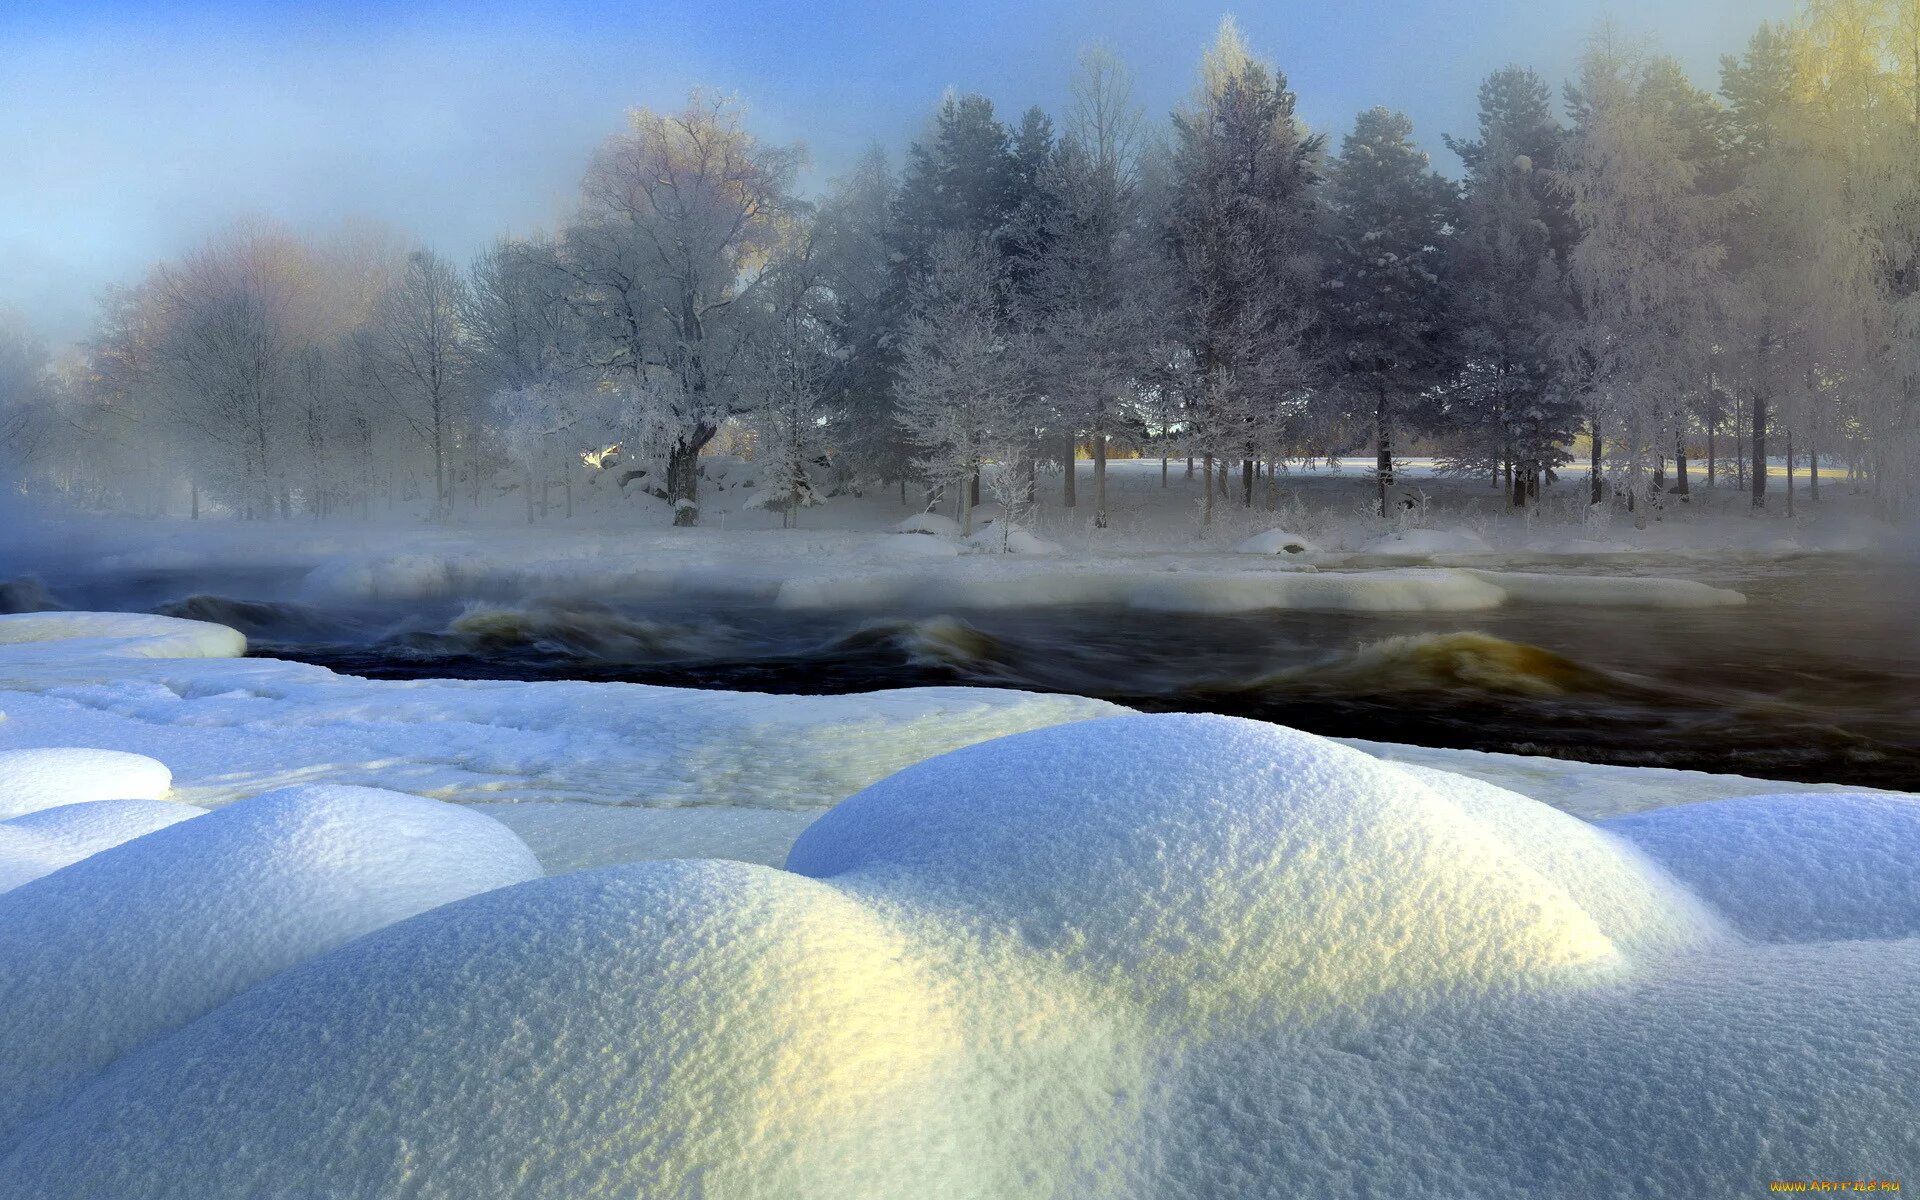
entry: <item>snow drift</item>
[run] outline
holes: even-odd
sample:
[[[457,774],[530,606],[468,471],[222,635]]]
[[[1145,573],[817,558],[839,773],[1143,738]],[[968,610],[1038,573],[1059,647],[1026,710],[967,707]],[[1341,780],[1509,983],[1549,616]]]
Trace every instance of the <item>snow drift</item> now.
[[[1712,838],[1733,819],[1699,804],[1599,829],[1508,791],[1436,772],[1397,768],[1318,738],[1227,717],[1131,716],[1018,734],[918,764],[855,795],[802,834],[784,870],[703,862],[643,863],[521,883],[405,919],[282,972],[118,1063],[30,1128],[0,1167],[0,1191],[17,1198],[355,1196],[574,1198],[593,1195],[1242,1197],[1373,1193],[1496,1197],[1593,1195],[1746,1195],[1773,1178],[1893,1172],[1920,1152],[1912,1111],[1920,1100],[1920,938],[1757,944],[1732,932],[1753,893],[1730,882],[1745,865],[1659,852],[1656,818],[1672,845]],[[1859,805],[1800,796],[1754,806],[1829,810],[1836,830]],[[1913,855],[1874,864],[1913,887]],[[1754,836],[1741,852],[1766,861],[1770,840]],[[142,841],[213,826],[218,813]],[[1904,838],[1904,813],[1875,818]],[[1657,864],[1684,860],[1684,886]]]
[[[280,970],[392,922],[465,896],[540,875],[532,854],[507,828],[474,812],[430,800],[356,787],[312,786],[269,793],[126,842],[0,895],[0,1098],[0,1145],[121,1055],[199,1016]]]
[[[0,894],[99,852],[205,812],[197,807],[173,801],[129,799],[103,800],[41,809],[0,822]]]
[[[73,747],[45,747],[0,752],[0,821],[42,809],[84,802],[120,799],[158,799],[165,796],[171,788],[171,773],[163,763],[145,756],[120,751]]]

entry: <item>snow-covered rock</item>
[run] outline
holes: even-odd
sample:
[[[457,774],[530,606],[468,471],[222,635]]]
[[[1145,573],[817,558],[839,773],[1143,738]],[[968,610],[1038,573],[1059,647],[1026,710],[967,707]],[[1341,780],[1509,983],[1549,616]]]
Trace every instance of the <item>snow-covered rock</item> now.
[[[1768,943],[1920,937],[1920,802],[1908,797],[1868,794],[1750,796],[1674,807],[1613,819],[1602,827],[1630,841],[1703,898],[1743,934]]]
[[[1243,540],[1234,547],[1235,553],[1254,554],[1281,554],[1293,556],[1318,554],[1322,552],[1320,547],[1310,540],[1283,529],[1271,529]]]
[[[961,531],[958,522],[947,516],[932,512],[920,512],[912,515],[893,525],[893,533],[932,535],[942,537],[959,537]]]
[[[1063,549],[1056,543],[1044,539],[1017,525],[1005,531],[996,522],[987,524],[976,530],[966,541],[978,551],[1024,555],[1053,555],[1063,553]]]
[[[150,757],[121,751],[73,747],[44,747],[0,752],[0,821],[42,809],[93,801],[121,799],[161,799],[171,788],[171,774],[166,765]]]
[[[55,653],[128,658],[226,658],[242,656],[246,650],[246,638],[236,631],[216,624],[155,615],[89,612],[35,613],[0,615],[0,668],[20,659],[36,657],[47,648],[38,644],[85,642],[84,646],[63,644]]]
[[[465,896],[539,876],[532,853],[506,827],[467,809],[410,796],[355,787],[308,786],[271,793],[138,837],[0,895],[0,1129],[0,1147],[14,1140],[23,1124],[47,1111],[121,1056],[169,1032],[285,968],[392,922]]]
[[[196,806],[164,800],[122,799],[96,801],[42,809],[0,822],[0,894],[102,851],[205,812]]]
[[[1365,554],[1416,557],[1439,555],[1485,555],[1494,553],[1493,548],[1477,534],[1463,530],[1405,529],[1379,538],[1361,547]]]

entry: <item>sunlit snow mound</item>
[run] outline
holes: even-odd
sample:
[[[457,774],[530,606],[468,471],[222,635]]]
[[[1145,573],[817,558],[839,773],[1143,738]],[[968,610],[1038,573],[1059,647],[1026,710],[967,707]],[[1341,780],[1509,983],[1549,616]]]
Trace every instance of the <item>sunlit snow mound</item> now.
[[[1763,942],[1797,942],[1920,937],[1920,803],[1908,797],[1867,794],[1816,794],[1742,797],[1636,814],[1606,822],[1605,828],[1632,841],[1675,876],[1721,910],[1741,933]]]
[[[68,656],[87,655],[133,658],[236,658],[246,653],[246,638],[236,631],[217,624],[156,615],[88,612],[44,612],[0,616],[0,668],[10,659],[50,652]],[[66,643],[47,648],[37,643]]]
[[[1437,772],[1398,768],[1307,734],[1230,718],[1172,715],[1103,719],[1010,736],[911,766],[845,801],[802,834],[784,871],[725,862],[647,862],[522,883],[432,909],[290,967],[118,1062],[22,1132],[0,1167],[0,1195],[25,1198],[482,1197],[1081,1197],[1754,1195],[1768,1179],[1895,1174],[1920,1151],[1920,940],[1753,943],[1701,855],[1686,887],[1661,868],[1652,840],[1592,826],[1513,793]],[[164,942],[137,963],[69,971],[112,996],[72,1028],[122,1010],[131,982],[208,950],[120,907],[101,926]],[[31,898],[86,863],[0,898],[0,930],[32,916]],[[1807,856],[1811,890],[1844,879],[1848,866]],[[69,1036],[41,1018],[0,1052]],[[217,812],[88,860],[215,825]],[[1724,823],[1701,804],[1658,815]],[[38,985],[8,1011],[44,1012]],[[155,911],[185,902],[172,892],[143,899]]]
[[[49,747],[0,752],[0,821],[47,808],[86,802],[120,799],[158,799],[165,796],[171,787],[171,773],[163,763],[146,756],[120,751],[75,747]]]
[[[281,970],[395,921],[476,893],[539,876],[533,854],[505,826],[464,808],[376,789],[323,785],[283,789],[133,838],[0,895],[0,1130],[0,1147],[14,1139],[23,1123],[49,1109],[121,1055],[201,1015]]]
[[[0,822],[0,894],[73,863],[156,830],[202,814],[204,810],[187,804],[158,799],[104,800],[45,808]]]

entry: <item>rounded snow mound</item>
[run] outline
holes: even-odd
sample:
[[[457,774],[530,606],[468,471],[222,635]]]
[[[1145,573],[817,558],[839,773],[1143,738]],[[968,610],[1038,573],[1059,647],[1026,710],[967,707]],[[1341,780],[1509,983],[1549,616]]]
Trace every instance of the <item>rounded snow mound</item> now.
[[[1777,943],[1920,937],[1920,803],[1909,797],[1871,794],[1801,794],[1752,796],[1682,805],[1605,821],[1604,829],[1634,844],[1713,907],[1738,931],[1759,941]]]
[[[1361,548],[1363,553],[1379,555],[1408,556],[1457,555],[1485,555],[1495,553],[1491,545],[1478,535],[1468,531],[1457,530],[1409,529],[1395,532],[1368,543]]]
[[[15,1138],[22,1124],[57,1104],[121,1056],[192,1020],[283,969],[387,924],[462,897],[536,877],[541,873],[532,853],[504,825],[454,805],[368,788],[329,785],[283,788],[127,841],[0,895],[0,1094],[0,1148]]]
[[[973,533],[966,541],[977,551],[1023,555],[1052,555],[1062,553],[1062,547],[1055,543],[1041,538],[1016,525],[1004,532],[997,523],[989,523]]]
[[[1273,529],[1251,536],[1234,547],[1235,552],[1249,554],[1282,554],[1291,556],[1321,554],[1321,548],[1310,540],[1282,529]]]
[[[1154,715],[1116,718],[1015,735],[911,766],[841,803],[803,833],[789,854],[788,869],[871,894],[911,912],[934,912],[1056,958],[1097,985],[1177,1011],[1214,1014],[1259,1009],[1313,1014],[1387,993],[1487,990],[1608,962],[1616,950],[1596,922],[1563,890],[1462,811],[1405,773],[1361,753],[1309,735],[1248,720],[1202,715]]]
[[[1432,768],[1403,764],[1396,766],[1460,810],[1523,861],[1565,891],[1621,951],[1655,956],[1693,947],[1725,935],[1720,921],[1698,900],[1625,839],[1557,809],[1482,780]]]
[[[0,821],[35,811],[78,803],[125,799],[158,800],[171,789],[171,770],[155,759],[127,752],[75,747],[50,747],[0,752]]]
[[[887,557],[910,558],[947,558],[959,556],[960,546],[954,541],[942,536],[903,536],[892,534],[875,538],[870,544],[876,551]]]
[[[200,816],[205,811],[192,805],[162,800],[129,799],[95,801],[42,809],[0,823],[0,894],[99,852],[192,817]]]
[[[941,1115],[958,1039],[937,988],[899,933],[837,888],[760,866],[663,860],[540,880],[437,910],[290,971],[119,1068],[29,1139],[4,1170],[8,1196],[252,1197],[265,1195],[470,1197],[951,1195],[940,1183],[988,1173],[977,1148],[947,1134]]]
[[[88,612],[41,612],[0,616],[0,647],[18,654],[34,643],[88,641],[87,653],[112,657],[151,658],[210,658],[243,657],[247,642],[241,633],[217,624],[156,615]],[[66,654],[74,653],[78,648],[64,648]]]
[[[957,538],[960,534],[960,525],[953,519],[934,512],[921,512],[907,517],[893,526],[893,533],[918,534]]]

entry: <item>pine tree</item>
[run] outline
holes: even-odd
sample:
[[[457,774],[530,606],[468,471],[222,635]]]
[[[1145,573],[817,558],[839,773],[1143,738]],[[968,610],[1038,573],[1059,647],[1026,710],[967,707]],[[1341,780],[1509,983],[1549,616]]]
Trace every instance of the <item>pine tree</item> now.
[[[1174,115],[1176,143],[1166,220],[1172,312],[1192,375],[1186,424],[1189,446],[1202,454],[1208,476],[1202,523],[1212,523],[1212,469],[1217,456],[1242,459],[1244,503],[1251,504],[1256,437],[1282,438],[1314,377],[1306,338],[1316,318],[1315,163],[1323,142],[1301,130],[1285,79],[1248,52],[1229,18],[1203,62],[1201,85],[1192,106]]]
[[[1387,514],[1397,427],[1432,423],[1433,391],[1446,376],[1452,363],[1445,273],[1458,202],[1454,187],[1431,169],[1427,155],[1414,144],[1412,124],[1404,115],[1378,107],[1361,114],[1330,171],[1332,245],[1327,274],[1325,310],[1342,390],[1371,413],[1375,435],[1377,504],[1381,515]]]

